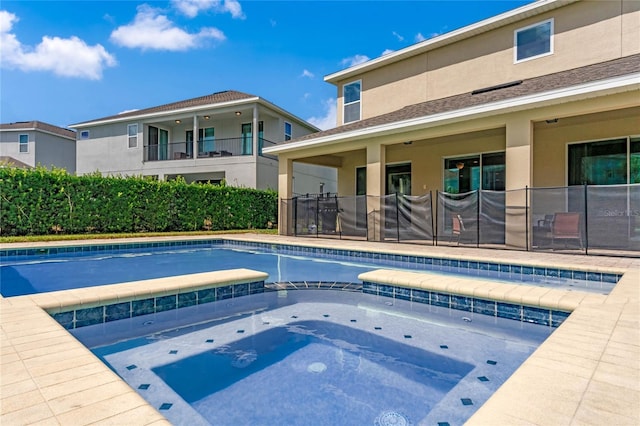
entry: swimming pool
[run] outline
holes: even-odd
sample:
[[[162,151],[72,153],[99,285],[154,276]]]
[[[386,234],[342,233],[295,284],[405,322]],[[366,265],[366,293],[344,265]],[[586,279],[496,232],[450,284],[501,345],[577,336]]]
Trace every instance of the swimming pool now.
[[[245,267],[266,272],[271,282],[357,282],[360,273],[383,267],[467,276],[478,278],[608,294],[620,277],[616,274],[465,260],[334,249],[325,249],[301,246],[242,242],[230,240],[203,240],[199,241],[178,241],[169,243],[123,244],[16,250],[0,250],[0,292],[4,297],[163,277]]]
[[[76,329],[72,333],[95,353],[174,424],[379,424],[461,424],[473,414],[551,332],[552,328],[360,293],[310,290],[270,292]]]

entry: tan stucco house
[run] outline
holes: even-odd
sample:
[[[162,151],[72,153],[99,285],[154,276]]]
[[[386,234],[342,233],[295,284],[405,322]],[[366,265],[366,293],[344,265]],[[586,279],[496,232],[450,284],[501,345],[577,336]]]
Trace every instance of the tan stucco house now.
[[[367,212],[378,210],[375,197],[396,192],[418,196],[433,191],[460,193],[476,190],[504,191],[508,208],[524,208],[528,202],[524,188],[640,183],[640,2],[632,0],[600,1],[573,1],[541,0],[326,76],[325,81],[337,86],[337,128],[295,138],[264,152],[279,155],[279,194],[282,199],[291,198],[292,169],[299,162],[327,165],[337,169],[339,196],[367,194]],[[524,248],[528,232],[506,233],[506,244]],[[525,226],[523,217],[507,215],[505,228]],[[282,203],[280,223],[287,223],[286,203]],[[283,224],[281,233],[288,232]]]

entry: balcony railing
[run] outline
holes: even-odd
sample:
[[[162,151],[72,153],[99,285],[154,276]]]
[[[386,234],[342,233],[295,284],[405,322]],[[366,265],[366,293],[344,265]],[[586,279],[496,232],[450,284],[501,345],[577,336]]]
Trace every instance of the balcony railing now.
[[[202,140],[197,143],[197,151],[193,151],[196,146],[192,141],[185,141],[173,142],[165,144],[153,144],[144,146],[144,161],[156,161],[179,160],[198,158],[207,158],[237,156],[246,156],[253,155],[253,139],[243,137],[222,139]],[[275,145],[277,144],[261,137],[258,141],[258,154],[266,158],[277,159],[277,157],[262,153],[262,148]]]

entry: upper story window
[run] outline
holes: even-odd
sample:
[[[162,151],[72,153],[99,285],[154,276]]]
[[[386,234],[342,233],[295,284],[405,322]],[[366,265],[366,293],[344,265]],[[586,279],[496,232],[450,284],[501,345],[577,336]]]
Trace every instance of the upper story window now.
[[[22,153],[27,153],[28,151],[28,143],[29,141],[28,134],[20,134],[19,137],[19,152]]]
[[[287,141],[291,140],[292,138],[292,127],[291,123],[285,122],[284,125],[284,140]]]
[[[137,146],[138,134],[138,124],[130,124],[127,126],[128,132],[128,147],[131,148],[136,148]]]
[[[553,53],[553,41],[554,23],[553,18],[527,27],[519,29],[514,32],[514,59],[516,63],[527,60],[551,54]]]
[[[80,132],[80,139],[83,140],[89,139],[90,135],[90,134],[89,130],[85,130]]]
[[[343,85],[343,96],[344,102],[343,121],[344,124],[351,122],[360,120],[361,116],[361,80]]]

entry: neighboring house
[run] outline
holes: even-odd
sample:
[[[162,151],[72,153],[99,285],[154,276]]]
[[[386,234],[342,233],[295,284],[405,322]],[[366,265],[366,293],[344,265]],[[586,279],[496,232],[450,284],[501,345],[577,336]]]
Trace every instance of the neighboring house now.
[[[140,110],[129,111],[115,115],[75,124],[69,127],[77,129],[77,174],[85,174],[98,171],[106,175],[135,175],[150,176],[163,180],[172,179],[181,176],[188,182],[207,182],[218,183],[224,179],[228,185],[264,189],[278,189],[278,161],[276,156],[263,154],[263,149],[294,138],[298,138],[317,131],[314,126],[260,97],[235,91],[223,91],[204,96]],[[326,175],[335,179],[335,171],[313,165],[303,166],[302,170],[310,170],[307,178],[321,180]]]
[[[505,191],[528,188],[589,184],[640,183],[640,2],[636,0],[602,1],[568,1],[542,0],[439,36],[327,76],[324,80],[337,86],[337,127],[294,139],[264,152],[278,155],[280,162],[280,198],[292,198],[292,166],[300,161],[333,166],[338,172],[338,195],[366,194],[370,196],[398,193],[418,195],[438,190],[459,194],[478,189]],[[506,192],[506,205],[513,210],[526,208],[525,190],[515,193]],[[506,235],[506,244],[524,247],[525,231]],[[517,221],[524,223],[524,216],[507,216],[507,230]],[[367,214],[380,208],[371,197],[368,201]],[[281,211],[281,225],[288,213]]]
[[[40,165],[49,168],[53,167],[66,169],[71,174],[75,173],[76,147],[76,136],[74,131],[38,121],[26,121],[4,124],[0,124],[0,163],[23,168],[31,168]]]

